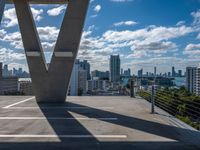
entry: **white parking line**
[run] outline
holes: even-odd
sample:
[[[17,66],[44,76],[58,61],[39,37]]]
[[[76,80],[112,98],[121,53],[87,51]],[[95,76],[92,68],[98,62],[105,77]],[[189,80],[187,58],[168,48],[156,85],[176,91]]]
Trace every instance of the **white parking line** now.
[[[51,107],[53,106],[46,107],[48,106],[44,107],[38,107],[40,106],[36,107],[6,107],[8,106],[2,108],[11,109],[21,109],[19,110],[23,109],[21,110],[26,109],[114,109],[114,107],[83,107],[85,106],[79,107],[69,107],[59,106],[61,107],[57,106]]]
[[[0,117],[0,120],[108,120],[106,121],[111,120],[118,120],[118,118],[95,118],[81,117],[77,117],[71,118],[73,117],[66,118],[68,117],[64,118],[66,117],[46,117],[48,118],[44,117]]]
[[[29,134],[31,135],[0,135],[0,138],[107,138],[122,139],[127,138],[127,135],[35,135]]]
[[[35,97],[30,97],[32,98],[28,98],[26,99],[15,103],[4,107],[2,108],[9,108],[13,106],[17,105],[21,103],[23,103],[27,101],[31,100]]]

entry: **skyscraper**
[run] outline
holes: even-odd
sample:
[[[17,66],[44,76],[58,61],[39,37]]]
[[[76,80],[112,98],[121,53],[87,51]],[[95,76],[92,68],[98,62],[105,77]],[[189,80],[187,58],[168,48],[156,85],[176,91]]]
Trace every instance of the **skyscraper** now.
[[[138,70],[138,77],[142,77],[143,75],[143,69],[139,69],[141,70]]]
[[[154,67],[154,76],[156,76],[156,67]]]
[[[116,82],[120,80],[120,56],[118,55],[111,55],[110,58],[110,81],[112,82]]]
[[[182,75],[182,70],[178,70],[178,76],[181,77]]]
[[[176,76],[175,67],[173,65],[172,70],[172,77],[175,77]]]
[[[186,70],[186,89],[192,93],[195,93],[196,89],[196,67],[187,67]]]

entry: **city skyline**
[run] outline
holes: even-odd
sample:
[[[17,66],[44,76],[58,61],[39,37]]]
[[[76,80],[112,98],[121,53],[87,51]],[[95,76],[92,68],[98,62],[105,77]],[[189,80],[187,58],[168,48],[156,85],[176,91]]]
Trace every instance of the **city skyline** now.
[[[126,69],[121,67],[120,70],[120,75],[127,74],[127,72],[130,69],[130,74],[133,75],[137,75],[139,70],[141,70],[142,69],[143,71],[143,75],[147,74],[145,73],[150,73],[155,74],[155,70],[154,70],[156,67],[156,75],[158,75],[168,73],[170,72],[172,75],[172,69],[173,67],[175,68],[175,72],[177,74],[178,74],[180,70],[183,76],[186,72],[186,68],[189,67],[194,67],[192,66],[185,66],[187,67],[183,69],[177,68],[176,69],[173,65],[172,67],[171,65],[171,70],[166,70],[166,72],[161,72],[159,71],[159,67],[155,66],[152,66],[151,70],[149,71],[145,70],[145,69],[141,68],[138,70],[133,70],[133,71],[131,70],[133,69],[127,68],[127,70]],[[17,68],[13,67],[12,69],[10,66],[10,64],[3,64],[5,63],[1,62],[0,63],[2,63],[3,69],[6,66],[11,73],[13,73],[13,70],[22,70],[23,72],[30,73],[25,71],[27,70],[23,70],[23,68],[19,68],[21,67]],[[92,72],[98,71],[101,72],[110,72],[108,68],[108,70],[103,70],[93,69],[95,70],[88,69],[88,72],[90,72],[90,76],[92,76]],[[84,60],[76,59],[76,61],[84,62],[89,63],[89,67],[90,65],[90,63],[86,61],[88,61],[89,60]],[[196,66],[200,65],[198,64],[194,65]],[[85,69],[87,70],[86,67]],[[132,73],[133,72],[135,73]]]
[[[78,58],[88,60],[91,65],[91,70],[109,70],[109,56],[113,54],[119,54],[122,63],[121,65],[123,69],[131,69],[133,74],[137,74],[138,69],[144,68],[145,72],[151,72],[153,66],[157,66],[157,72],[168,72],[171,68],[173,66],[182,70],[185,70],[186,66],[197,66],[199,62],[200,48],[199,42],[200,40],[200,31],[199,27],[200,21],[200,2],[196,0],[188,2],[188,0],[164,1],[152,0],[151,2],[143,0],[121,0],[123,1],[109,0],[104,2],[97,0],[91,0],[88,14],[79,51]],[[0,45],[1,43],[0,51],[1,55],[0,60],[10,65],[11,68],[22,68],[27,70],[27,65],[15,15],[14,10],[12,5],[7,5],[5,11],[3,19],[3,23],[0,29]],[[50,53],[54,45],[59,29],[64,12],[65,6],[63,5],[45,5],[32,5],[32,9],[41,40],[45,50],[47,63],[51,57]],[[101,21],[104,19],[108,20],[105,22]]]

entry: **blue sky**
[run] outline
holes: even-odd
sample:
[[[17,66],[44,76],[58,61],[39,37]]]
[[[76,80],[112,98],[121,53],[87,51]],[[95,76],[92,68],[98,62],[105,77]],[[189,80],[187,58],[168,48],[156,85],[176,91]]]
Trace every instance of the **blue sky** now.
[[[112,54],[120,54],[122,67],[123,69],[131,68],[133,73],[136,73],[138,69],[143,68],[145,72],[148,71],[153,71],[153,67],[157,66],[158,72],[166,72],[171,71],[171,66],[175,66],[176,68],[185,70],[185,66],[197,66],[200,62],[200,0],[91,0],[84,29],[79,51],[78,58],[83,59],[87,59],[91,64],[92,69],[107,70],[109,69],[109,56]],[[5,9],[4,15],[0,29],[0,61],[10,64],[10,68],[15,67],[22,67],[27,70],[28,69],[25,58],[23,47],[16,17],[15,11],[12,5],[7,5]],[[40,37],[46,56],[47,61],[49,61],[59,29],[66,7],[65,5],[32,5],[32,10]]]

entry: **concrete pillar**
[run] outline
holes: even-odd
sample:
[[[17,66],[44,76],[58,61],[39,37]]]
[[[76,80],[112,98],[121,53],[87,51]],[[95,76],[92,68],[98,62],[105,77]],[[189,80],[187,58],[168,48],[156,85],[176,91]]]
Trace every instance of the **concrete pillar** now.
[[[30,73],[32,80],[34,92],[37,102],[48,102],[52,103],[65,102],[67,92],[74,63],[77,55],[81,37],[84,23],[89,2],[89,0],[69,0],[68,5],[60,30],[51,61],[49,67],[47,67],[45,60],[43,51],[36,28],[31,11],[30,7],[27,0],[13,0],[15,6],[20,29],[25,50]]]
[[[3,14],[5,6],[5,0],[0,0],[0,25],[1,23]]]

